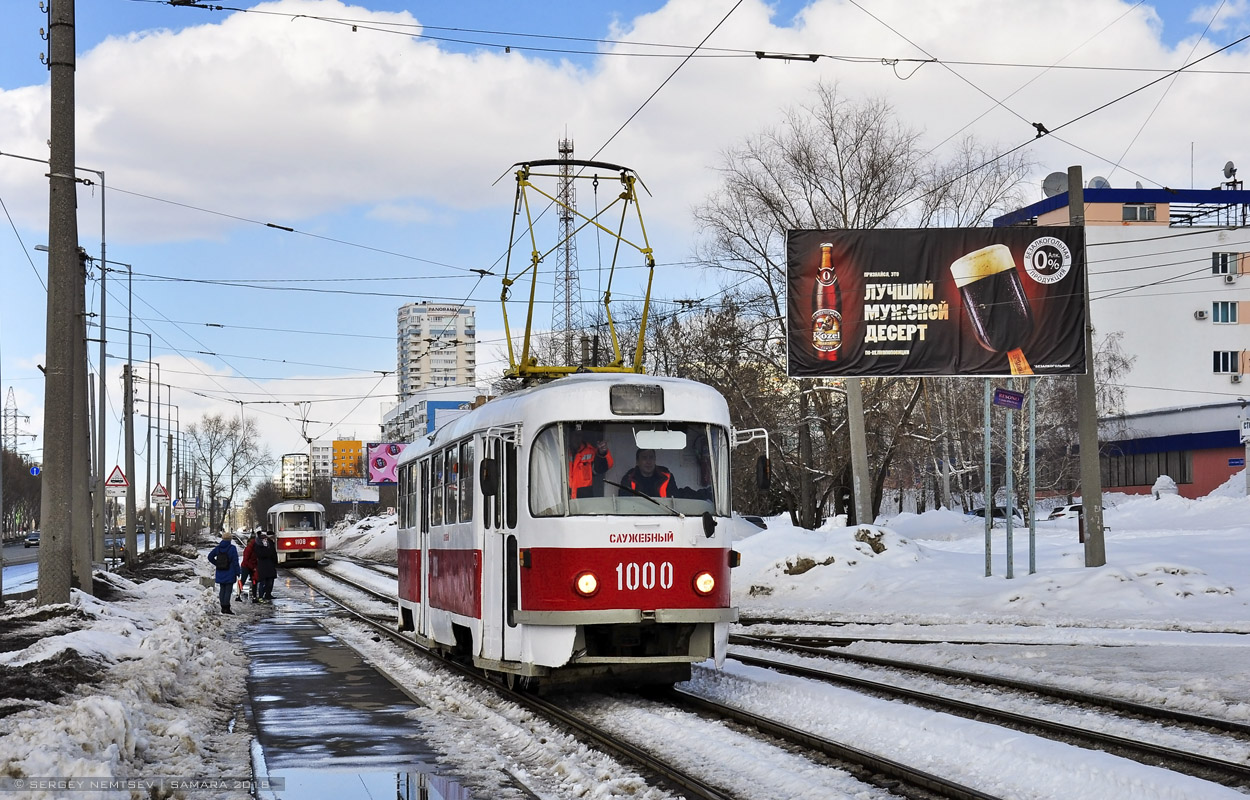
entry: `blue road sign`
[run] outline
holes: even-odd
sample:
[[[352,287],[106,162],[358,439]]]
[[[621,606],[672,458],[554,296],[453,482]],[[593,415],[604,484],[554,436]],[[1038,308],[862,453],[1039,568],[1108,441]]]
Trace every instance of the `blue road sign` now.
[[[31,466],[29,471],[32,476],[38,476],[41,471],[40,467],[36,466]]]
[[[993,392],[992,404],[1002,406],[1018,410],[1022,408],[1024,397],[1023,393],[1001,388],[995,388]]]

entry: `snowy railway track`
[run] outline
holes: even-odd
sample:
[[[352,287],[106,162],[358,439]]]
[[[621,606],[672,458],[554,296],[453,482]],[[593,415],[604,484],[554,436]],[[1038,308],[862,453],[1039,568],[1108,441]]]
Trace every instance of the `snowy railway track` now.
[[[845,686],[945,712],[1099,750],[1237,788],[1250,788],[1250,769],[1245,753],[1250,752],[1250,726],[1235,722],[1015,680],[911,662],[852,653],[747,636],[731,636],[731,643],[813,656],[820,660],[819,668],[811,658],[799,663],[754,655],[734,648],[729,655],[742,663]],[[927,691],[828,669],[840,659],[890,670],[923,673],[946,682]],[[1003,692],[1048,698],[1065,704],[1065,710],[1080,706],[1082,725],[1078,726],[1038,716],[1041,707],[1031,704],[1027,713],[1004,709]],[[1239,752],[1238,760],[1231,760],[1157,742],[1162,738],[1176,738],[1176,728],[1185,727],[1195,740],[1200,739],[1229,752]],[[958,700],[949,693],[970,694],[969,686],[989,687],[993,699],[982,698]],[[1104,730],[1091,729],[1091,723],[1098,723]],[[1107,711],[1121,716],[1107,720]],[[1158,722],[1169,727],[1161,730]]]
[[[702,777],[691,769],[676,763],[670,755],[657,755],[644,746],[553,701],[508,688],[471,667],[429,653],[381,619],[374,610],[364,611],[355,606],[354,593],[363,593],[372,599],[393,602],[384,592],[341,574],[311,570],[298,570],[299,577],[314,577],[313,584],[324,591],[328,578],[347,587],[347,596],[326,595],[354,618],[480,686],[487,688],[509,701],[527,708],[619,759],[633,763],[643,771],[659,777],[663,784],[677,788],[684,797],[708,800],[740,800],[773,796],[767,789],[760,795],[740,788],[753,785],[757,778],[748,774],[728,782],[738,788],[721,788],[715,776]],[[777,749],[776,757],[808,760],[794,750],[812,752],[811,768],[837,776],[849,795],[873,787],[884,792],[873,797],[903,797],[912,800],[996,800],[996,796],[876,755],[817,737],[810,733],[679,691],[661,693],[667,708],[690,709],[692,718],[714,719],[701,723],[719,728],[722,720],[730,720],[753,731],[754,746]],[[721,763],[712,771],[720,775],[729,767]],[[837,762],[831,768],[824,763],[830,759]],[[782,742],[784,750],[774,743]]]

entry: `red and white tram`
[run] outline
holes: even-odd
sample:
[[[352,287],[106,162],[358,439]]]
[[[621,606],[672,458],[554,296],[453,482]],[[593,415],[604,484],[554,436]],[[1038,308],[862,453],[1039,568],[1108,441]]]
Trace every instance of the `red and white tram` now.
[[[278,564],[317,563],[323,558],[326,545],[326,517],[324,505],[308,500],[291,500],[278,503],[267,509],[268,530],[275,532]]]
[[[574,682],[670,683],[688,678],[691,663],[725,656],[729,626],[738,613],[730,604],[729,574],[738,554],[730,549],[729,418],[725,399],[711,387],[691,381],[630,374],[577,374],[495,399],[449,423],[404,451],[399,468],[399,626],[425,645],[507,678],[528,678],[542,688]],[[612,465],[579,490],[570,488],[572,459],[583,443],[606,443]],[[646,482],[626,478],[627,471],[646,461],[656,464]],[[654,476],[665,467],[670,475],[659,490]]]

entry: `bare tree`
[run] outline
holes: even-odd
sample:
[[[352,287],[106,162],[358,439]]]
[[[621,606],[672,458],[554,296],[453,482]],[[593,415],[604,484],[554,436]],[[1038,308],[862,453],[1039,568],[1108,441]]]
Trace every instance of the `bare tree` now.
[[[223,523],[225,510],[262,474],[273,469],[276,463],[269,452],[260,445],[254,420],[227,419],[219,414],[205,416],[188,427],[185,438],[191,465],[205,484],[209,499],[209,528],[216,531]]]
[[[737,286],[737,305],[747,318],[739,321],[752,338],[747,350],[774,374],[784,374],[785,305],[785,237],[788,230],[984,224],[994,212],[1012,207],[1029,165],[1022,157],[989,158],[989,149],[968,138],[959,143],[948,160],[939,160],[922,148],[919,133],[903,124],[888,103],[879,99],[854,101],[842,95],[835,85],[817,84],[811,104],[785,111],[781,124],[750,137],[723,155],[721,186],[693,212],[705,236],[698,255],[707,266],[725,274],[725,283]],[[774,475],[797,523],[808,528],[819,524],[830,506],[853,522],[848,435],[837,382],[801,380],[784,396],[790,405],[768,424],[780,446],[774,449]],[[909,450],[914,413],[922,393],[917,379],[882,379],[865,386],[866,427],[872,436],[874,516],[893,460]]]

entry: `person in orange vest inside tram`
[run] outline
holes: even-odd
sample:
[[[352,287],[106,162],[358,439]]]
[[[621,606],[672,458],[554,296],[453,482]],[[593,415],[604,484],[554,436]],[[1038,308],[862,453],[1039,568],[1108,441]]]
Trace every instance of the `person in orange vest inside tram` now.
[[[602,496],[602,477],[613,465],[614,461],[606,441],[600,439],[592,443],[591,431],[572,428],[570,443],[572,454],[569,467],[569,481],[570,493],[573,498],[581,498]]]
[[[642,448],[637,450],[635,467],[626,472],[620,484],[632,494],[653,497],[675,497],[676,486],[671,472],[667,467],[657,466],[655,449]]]

